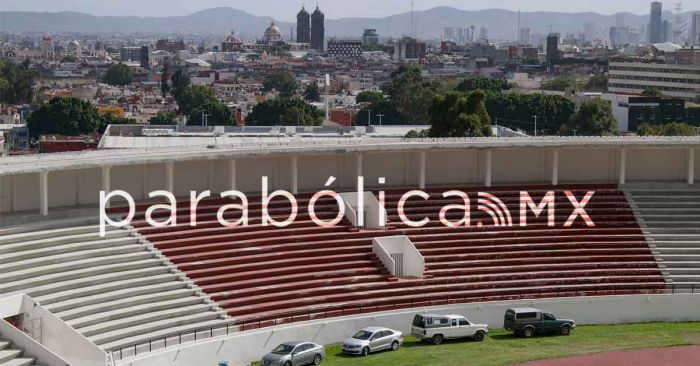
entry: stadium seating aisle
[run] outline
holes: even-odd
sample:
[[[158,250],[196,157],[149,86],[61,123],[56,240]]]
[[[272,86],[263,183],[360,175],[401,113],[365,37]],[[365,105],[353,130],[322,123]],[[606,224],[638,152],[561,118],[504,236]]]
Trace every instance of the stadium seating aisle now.
[[[0,237],[0,295],[23,291],[106,351],[149,340],[157,336],[195,329],[203,326],[223,324],[228,321],[226,314],[191,285],[182,274],[154,249],[142,241],[133,229],[109,229],[105,238],[100,238],[98,227],[93,220],[70,220],[58,226],[55,221],[49,228],[38,224],[28,225]]]
[[[403,190],[386,191],[386,205],[390,223],[388,230],[358,230],[345,221],[332,228],[317,227],[306,214],[309,196],[298,195],[300,214],[295,223],[283,229],[260,225],[260,198],[249,198],[251,227],[223,228],[216,222],[215,213],[222,202],[218,200],[202,202],[198,211],[198,227],[189,226],[189,207],[178,210],[178,226],[171,228],[149,228],[143,221],[143,208],[136,214],[142,221],[133,224],[137,229],[245,329],[288,321],[434,304],[515,298],[661,292],[665,290],[665,282],[623,192],[610,185],[582,186],[557,187],[556,198],[557,208],[555,226],[550,228],[542,214],[538,219],[530,212],[527,227],[519,227],[520,191],[526,189],[537,203],[549,187],[501,187],[488,190],[501,199],[512,216],[514,226],[493,227],[491,215],[477,208],[476,188],[464,189],[472,194],[472,227],[446,228],[437,221],[439,210],[447,204],[460,202],[439,196],[449,188],[429,190],[430,199],[412,198],[406,205],[406,215],[416,221],[428,216],[433,221],[422,228],[409,227],[400,221],[396,207]],[[407,234],[426,259],[426,277],[419,279],[393,279],[371,251],[373,237]],[[597,225],[593,228],[587,227],[579,217],[571,228],[563,226],[573,209],[562,191],[568,189],[580,200],[589,189],[596,193],[585,209]],[[334,218],[338,210],[333,201],[321,200],[316,207],[320,217]],[[274,216],[284,219],[289,213],[288,203],[273,201],[270,207]],[[458,220],[463,213],[450,212],[448,218]],[[236,219],[237,213],[230,213],[227,218]]]
[[[19,349],[12,347],[11,342],[0,339],[0,365],[7,366],[35,366],[35,358],[24,355],[24,350]]]
[[[677,292],[685,292],[692,291],[694,287],[700,290],[700,189],[664,187],[660,189],[648,188],[632,188],[626,189],[631,203],[638,215],[641,226],[666,275],[673,290]]]

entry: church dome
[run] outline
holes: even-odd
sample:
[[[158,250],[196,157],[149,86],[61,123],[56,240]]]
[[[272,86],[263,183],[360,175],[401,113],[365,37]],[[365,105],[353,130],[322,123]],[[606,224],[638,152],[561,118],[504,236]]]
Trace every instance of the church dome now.
[[[231,34],[228,35],[225,40],[226,43],[243,43],[242,39],[234,32],[232,30]]]
[[[265,34],[265,36],[271,38],[275,37],[279,37],[281,36],[281,32],[274,22],[272,22],[270,26],[266,29]]]
[[[273,21],[269,27],[266,30],[263,37],[263,41],[267,43],[272,43],[281,42],[282,40],[282,34],[280,30]]]

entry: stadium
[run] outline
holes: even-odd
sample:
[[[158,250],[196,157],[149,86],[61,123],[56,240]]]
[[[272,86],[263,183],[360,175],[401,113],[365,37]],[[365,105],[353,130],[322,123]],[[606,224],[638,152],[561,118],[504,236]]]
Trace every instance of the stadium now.
[[[461,314],[499,329],[506,309],[534,305],[574,319],[578,325],[700,321],[700,187],[694,182],[700,167],[700,139],[649,137],[514,137],[459,139],[413,139],[347,136],[342,138],[304,137],[251,138],[172,144],[166,138],[155,148],[144,142],[121,149],[109,144],[128,143],[107,133],[100,150],[0,159],[0,300],[1,336],[33,357],[39,365],[244,365],[258,360],[277,344],[295,339],[333,345],[365,326],[381,325],[408,333],[415,313]],[[268,189],[260,186],[264,176],[271,190],[284,190],[294,196],[297,208],[281,196],[267,200]],[[247,201],[236,209],[220,210],[237,200],[217,195],[234,190],[245,194]],[[170,213],[154,195],[158,191],[171,192],[178,201]],[[101,203],[100,192],[128,192],[134,204],[117,199]],[[131,216],[123,225],[106,225],[104,236],[99,236],[100,211],[114,223]],[[221,220],[241,220],[241,206],[246,206],[247,225],[222,226]],[[264,215],[278,221],[296,216],[287,226],[270,226],[263,222]],[[345,206],[330,196],[314,197],[323,190],[337,192]],[[173,225],[153,226],[146,218],[161,222],[174,217]],[[210,191],[212,196],[200,200],[190,192]],[[470,202],[443,193],[463,191]],[[358,194],[358,177],[363,177],[364,193]],[[335,225],[317,225],[338,218]],[[426,194],[405,196],[416,189]]]

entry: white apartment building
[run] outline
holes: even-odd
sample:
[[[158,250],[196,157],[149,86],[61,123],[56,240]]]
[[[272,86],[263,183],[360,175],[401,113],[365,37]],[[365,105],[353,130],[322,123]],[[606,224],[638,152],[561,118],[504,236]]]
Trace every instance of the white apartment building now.
[[[611,61],[609,67],[609,84],[608,91],[612,93],[629,94],[640,94],[647,88],[657,88],[665,95],[678,98],[695,99],[700,93],[700,65],[685,65],[630,62],[615,62]]]

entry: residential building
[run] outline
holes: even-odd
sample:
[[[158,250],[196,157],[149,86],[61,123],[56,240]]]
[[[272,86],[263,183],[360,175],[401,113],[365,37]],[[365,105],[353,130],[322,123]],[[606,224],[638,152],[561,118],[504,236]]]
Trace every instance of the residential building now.
[[[613,113],[618,123],[618,129],[621,131],[637,131],[640,125],[644,123],[659,124],[674,122],[687,122],[686,108],[685,99],[628,95],[604,94],[603,99],[610,101]]]
[[[147,46],[141,46],[137,47],[122,47],[120,54],[122,62],[138,62],[142,68],[147,69],[149,68],[149,50]]]
[[[695,99],[700,92],[700,65],[658,64],[658,63],[624,62],[610,61],[609,66],[609,92],[625,94],[641,94],[646,88],[656,88],[663,94],[667,96],[688,99]]]
[[[690,37],[691,37],[690,41],[691,45],[700,47],[700,11],[695,11],[691,16],[691,24]]]
[[[420,61],[425,59],[426,53],[426,43],[418,41],[409,37],[405,37],[395,43],[394,55],[393,56],[394,61],[400,62],[411,61]]]
[[[559,61],[561,58],[561,53],[559,49],[559,41],[560,39],[558,34],[554,33],[550,33],[547,38],[546,51],[546,60],[550,63]]]
[[[656,1],[651,3],[651,8],[649,30],[649,42],[653,44],[656,43],[661,43],[664,41],[663,38],[664,31],[662,21],[662,8],[663,6],[661,2]]]
[[[323,12],[321,12],[319,7],[317,6],[315,10],[311,16],[311,23],[310,38],[311,48],[318,51],[324,51],[325,35],[325,16]]]
[[[327,49],[327,53],[337,58],[361,58],[362,54],[362,48],[363,46],[362,41],[352,40],[338,40],[332,39],[328,42]]]
[[[304,6],[301,10],[297,15],[297,32],[296,37],[297,43],[311,43],[311,16],[306,10]]]
[[[376,29],[365,29],[363,33],[362,40],[362,44],[365,46],[377,46],[379,43],[379,37]]]

